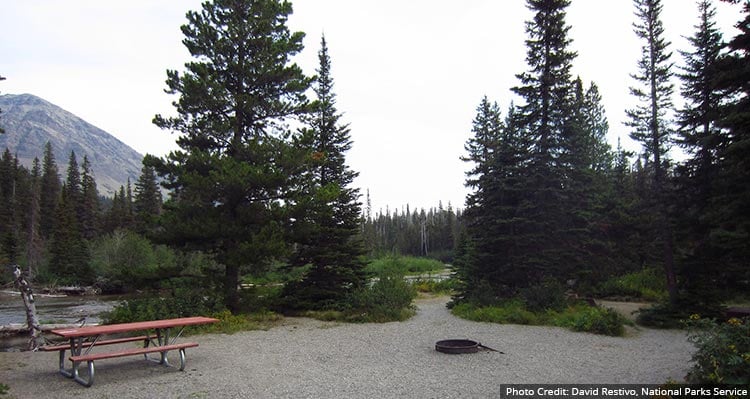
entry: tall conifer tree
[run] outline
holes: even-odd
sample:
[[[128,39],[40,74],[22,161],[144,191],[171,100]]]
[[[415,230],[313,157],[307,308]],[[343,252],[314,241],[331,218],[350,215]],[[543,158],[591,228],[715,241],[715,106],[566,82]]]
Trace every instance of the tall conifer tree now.
[[[667,177],[668,163],[667,154],[672,138],[672,129],[668,118],[673,106],[672,98],[673,90],[671,52],[667,51],[670,44],[665,38],[664,28],[661,19],[662,5],[661,0],[634,0],[635,14],[638,19],[634,26],[635,33],[643,42],[641,58],[638,62],[638,71],[630,76],[636,81],[636,86],[631,87],[631,94],[640,102],[636,107],[627,111],[628,120],[627,125],[633,129],[629,136],[643,145],[646,158],[652,170],[651,198],[652,202],[648,207],[654,210],[652,229],[661,243],[662,249],[661,259],[665,273],[670,302],[674,304],[677,300],[677,282],[674,264],[674,251],[673,234],[668,214],[667,205],[668,182]]]
[[[296,160],[289,152],[287,120],[309,112],[305,93],[311,82],[290,58],[302,50],[304,33],[289,31],[285,23],[292,12],[292,4],[284,0],[215,0],[204,3],[200,12],[187,12],[188,23],[182,26],[184,43],[194,59],[185,65],[186,72],[168,71],[167,92],[181,96],[174,104],[178,116],[167,118],[157,115],[153,121],[160,127],[182,133],[177,142],[181,148],[154,165],[173,194],[165,206],[163,237],[172,242],[211,252],[225,268],[224,285],[225,303],[232,311],[238,308],[238,286],[241,269],[258,270],[265,267],[271,257],[280,256],[283,250],[284,200],[288,195],[288,176],[292,175]]]
[[[51,237],[54,229],[58,202],[59,202],[61,190],[61,184],[60,177],[51,144],[48,141],[45,146],[44,155],[42,163],[42,172],[40,194],[40,231],[43,239],[47,239]]]
[[[290,285],[287,289],[290,296],[299,302],[299,306],[323,307],[340,302],[349,292],[363,287],[366,283],[364,248],[359,232],[361,209],[358,189],[351,186],[358,173],[350,169],[346,163],[345,154],[351,147],[350,128],[340,121],[341,116],[336,108],[336,96],[333,90],[334,83],[331,74],[331,61],[326,40],[322,36],[319,54],[318,78],[314,88],[317,98],[309,119],[309,128],[303,129],[300,139],[301,146],[309,157],[308,166],[303,173],[302,196],[298,202],[300,214],[296,215],[297,241],[297,250],[293,258],[296,265],[310,264],[311,268],[302,281]]]

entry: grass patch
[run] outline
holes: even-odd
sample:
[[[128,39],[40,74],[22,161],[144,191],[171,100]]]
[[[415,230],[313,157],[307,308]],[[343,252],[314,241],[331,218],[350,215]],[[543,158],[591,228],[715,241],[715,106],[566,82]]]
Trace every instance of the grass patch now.
[[[284,317],[276,313],[268,311],[263,311],[247,314],[243,314],[233,315],[230,311],[226,310],[210,316],[219,319],[219,322],[211,324],[194,326],[186,329],[186,333],[191,334],[221,333],[226,334],[233,334],[240,331],[263,330],[267,330],[279,324]]]
[[[615,336],[621,336],[625,334],[624,326],[633,324],[615,311],[609,308],[593,307],[583,304],[576,304],[570,305],[561,310],[550,310],[533,312],[528,309],[521,300],[515,299],[493,306],[476,306],[469,303],[462,303],[454,305],[452,312],[455,316],[474,321],[507,324],[538,325],[547,325],[567,328],[576,331]]]
[[[600,297],[618,297],[633,298],[647,301],[658,302],[666,301],[668,295],[666,288],[665,279],[662,272],[653,268],[648,268],[643,270],[612,278],[604,282],[598,286],[595,293]]]
[[[413,287],[420,293],[430,293],[439,295],[450,294],[454,292],[457,287],[457,280],[450,278],[439,281],[431,280],[424,280],[418,279],[412,282]]]
[[[405,275],[424,274],[434,272],[439,272],[445,270],[445,264],[437,260],[433,259],[408,256],[387,255],[373,260],[367,265],[366,270],[374,275]]]

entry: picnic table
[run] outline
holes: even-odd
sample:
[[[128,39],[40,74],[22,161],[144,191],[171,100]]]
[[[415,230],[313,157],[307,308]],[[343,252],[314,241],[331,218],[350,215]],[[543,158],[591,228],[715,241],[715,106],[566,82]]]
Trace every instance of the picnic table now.
[[[69,343],[52,346],[45,346],[39,349],[47,351],[59,351],[59,370],[61,374],[87,387],[91,386],[94,381],[94,361],[103,359],[137,355],[144,355],[145,360],[150,360],[166,366],[171,366],[167,359],[167,352],[172,351],[179,351],[180,364],[179,371],[185,370],[185,349],[199,346],[194,342],[176,343],[185,327],[213,323],[220,320],[206,317],[186,317],[171,319],[72,328],[56,329],[49,332],[67,339]],[[92,350],[108,345],[118,344],[142,341],[144,346],[103,352]],[[132,334],[140,332],[141,335],[102,339],[106,336],[118,334]],[[89,373],[84,377],[79,372],[79,368],[85,361]],[[66,369],[65,351],[70,351],[71,355],[68,359],[72,364],[72,368]],[[161,355],[155,359],[148,356],[153,352]],[[172,329],[178,329],[177,334],[172,334]]]

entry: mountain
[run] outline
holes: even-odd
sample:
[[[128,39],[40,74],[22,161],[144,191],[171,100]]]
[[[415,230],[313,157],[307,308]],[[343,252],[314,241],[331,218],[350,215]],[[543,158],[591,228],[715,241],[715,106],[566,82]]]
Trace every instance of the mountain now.
[[[143,156],[113,136],[65,110],[38,97],[29,94],[7,95],[0,95],[0,124],[5,130],[5,134],[0,134],[0,152],[7,148],[17,156],[22,164],[30,168],[35,157],[42,161],[44,148],[47,142],[51,143],[57,165],[62,178],[67,175],[67,167],[71,151],[75,152],[78,164],[82,165],[84,154],[89,158],[100,194],[110,195],[128,182],[128,177],[133,184],[140,175]]]

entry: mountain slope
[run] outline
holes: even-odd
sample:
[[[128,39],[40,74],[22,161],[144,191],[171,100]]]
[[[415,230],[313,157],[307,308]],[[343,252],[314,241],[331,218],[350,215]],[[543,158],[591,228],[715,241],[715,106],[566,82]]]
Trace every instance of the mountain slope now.
[[[35,157],[42,161],[44,148],[48,140],[51,144],[61,177],[65,178],[70,152],[75,151],[79,166],[83,163],[84,154],[89,158],[100,194],[110,195],[128,182],[128,178],[134,183],[140,174],[143,156],[113,136],[65,110],[38,97],[28,94],[14,95],[0,95],[0,124],[5,130],[5,134],[0,134],[0,152],[7,148],[17,156],[23,165],[30,167]]]

